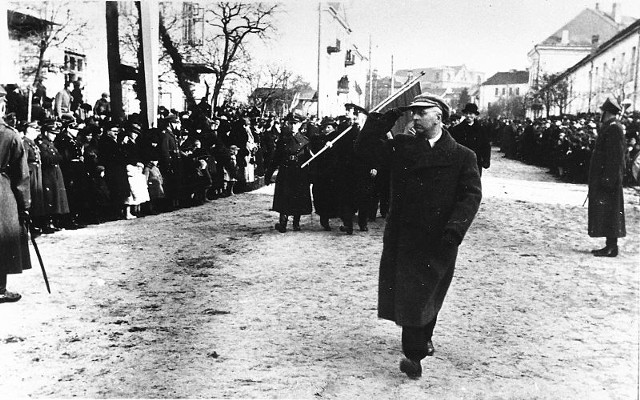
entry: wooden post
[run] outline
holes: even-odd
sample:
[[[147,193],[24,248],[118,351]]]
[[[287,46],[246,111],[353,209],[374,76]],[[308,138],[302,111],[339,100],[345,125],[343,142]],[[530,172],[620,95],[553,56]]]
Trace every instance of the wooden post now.
[[[106,1],[106,10],[107,48],[107,56],[109,76],[109,86],[112,117],[115,121],[124,119],[124,114],[122,96],[122,88],[120,71],[121,65],[119,48],[118,1]]]
[[[143,51],[143,62],[140,73],[144,74],[146,101],[146,113],[148,120],[148,127],[157,127],[157,115],[159,95],[158,65],[159,59],[159,8],[158,1],[154,0],[146,0],[140,2],[141,31],[142,31],[141,44]]]

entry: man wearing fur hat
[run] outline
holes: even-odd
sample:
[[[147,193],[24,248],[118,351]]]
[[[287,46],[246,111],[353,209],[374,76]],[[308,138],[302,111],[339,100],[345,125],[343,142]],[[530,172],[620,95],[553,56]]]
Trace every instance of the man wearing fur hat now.
[[[482,176],[482,169],[488,169],[490,165],[491,148],[487,132],[478,120],[479,113],[477,105],[471,103],[467,103],[461,112],[464,117],[463,121],[451,128],[450,132],[452,137],[460,144],[474,151],[476,155],[478,166],[478,170]]]
[[[272,209],[279,213],[279,222],[275,224],[275,229],[283,234],[287,231],[288,216],[293,216],[293,231],[300,231],[300,216],[311,214],[312,209],[308,168],[302,169],[301,165],[309,158],[308,139],[299,132],[305,117],[297,111],[293,111],[285,119],[286,126],[282,130],[282,135],[276,146],[272,162],[265,174],[265,184],[269,185],[276,169],[278,169]]]
[[[599,129],[589,168],[588,193],[589,204],[588,209],[588,233],[590,237],[606,237],[606,247],[591,252],[597,257],[616,257],[618,253],[617,239],[626,236],[623,194],[623,181],[625,166],[626,142],[623,127],[616,118],[623,108],[614,100],[608,98],[601,107],[602,113],[602,125]]]
[[[391,203],[384,235],[379,277],[378,317],[393,321],[402,327],[402,346],[405,357],[401,360],[400,370],[414,380],[422,375],[421,360],[435,351],[431,340],[436,321],[453,276],[458,249],[478,210],[482,195],[480,177],[474,152],[456,142],[442,125],[449,116],[449,108],[442,98],[426,93],[415,97],[409,108],[412,114],[411,134],[396,134],[392,140],[393,151],[390,155],[391,175]],[[370,113],[358,139],[356,153],[364,152],[373,147],[371,143],[384,137],[406,109],[392,109],[384,114]]]

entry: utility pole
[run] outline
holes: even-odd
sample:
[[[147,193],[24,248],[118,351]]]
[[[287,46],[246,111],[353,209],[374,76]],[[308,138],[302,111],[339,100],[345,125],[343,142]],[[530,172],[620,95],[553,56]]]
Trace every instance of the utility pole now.
[[[390,95],[394,94],[395,90],[395,78],[394,73],[395,75],[394,68],[394,57],[392,53],[391,58],[391,84]]]
[[[321,106],[320,108],[321,98],[320,92],[321,72],[321,58],[322,54],[321,47],[321,24],[322,4],[320,1],[318,4],[318,49],[317,72],[317,109],[316,114],[319,120],[321,118],[320,114]]]
[[[368,104],[367,108],[371,108],[372,104],[373,89],[372,70],[372,48],[371,35],[369,35],[369,93]]]
[[[119,47],[119,31],[118,24],[119,14],[117,1],[106,1],[106,8],[107,54],[109,81],[109,87],[112,115],[113,120],[120,120],[124,119],[124,114],[122,96],[122,87],[120,70],[121,66]]]

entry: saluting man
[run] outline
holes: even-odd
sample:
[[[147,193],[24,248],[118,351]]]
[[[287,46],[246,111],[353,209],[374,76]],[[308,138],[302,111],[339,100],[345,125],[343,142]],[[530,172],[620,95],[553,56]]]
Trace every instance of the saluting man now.
[[[588,211],[588,233],[590,237],[606,237],[606,247],[591,252],[597,257],[616,257],[618,253],[617,239],[626,236],[623,194],[623,181],[625,165],[626,141],[622,126],[616,117],[622,109],[616,101],[608,98],[601,107],[602,113],[601,119],[602,123],[597,136],[594,150],[592,154],[589,170],[588,193],[589,202]]]
[[[379,274],[378,317],[393,321],[402,327],[402,346],[405,357],[400,361],[400,370],[414,380],[422,375],[421,359],[434,354],[432,336],[437,318],[453,276],[458,249],[478,210],[482,196],[480,176],[474,152],[456,142],[442,125],[449,115],[449,107],[440,96],[422,94],[415,97],[410,106],[413,126],[410,133],[397,134],[391,141],[394,150],[390,153],[391,177],[391,202],[383,239],[383,247]],[[370,112],[357,143],[356,152],[369,152],[376,147],[374,143],[384,137],[405,109],[393,109],[383,114]]]

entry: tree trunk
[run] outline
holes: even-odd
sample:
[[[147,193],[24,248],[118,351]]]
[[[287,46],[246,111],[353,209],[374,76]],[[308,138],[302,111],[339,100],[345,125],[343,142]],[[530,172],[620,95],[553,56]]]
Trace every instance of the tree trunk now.
[[[153,125],[148,116],[147,110],[146,85],[145,77],[143,48],[142,37],[142,15],[140,1],[136,1],[135,4],[138,14],[138,48],[137,52],[138,66],[138,72],[136,75],[136,83],[135,88],[136,96],[140,103],[140,117],[143,129],[148,129]]]
[[[160,34],[163,45],[172,60],[171,65],[178,80],[178,84],[186,98],[187,106],[190,109],[195,113],[199,111],[197,106],[192,92],[191,85],[187,78],[184,64],[181,55],[172,40],[162,20],[160,22]]]
[[[109,85],[111,101],[112,119],[116,120],[120,120],[124,119],[124,114],[122,98],[122,86],[120,73],[121,63],[119,49],[118,9],[118,1],[107,1],[106,4],[107,47],[107,56],[109,76]]]
[[[35,74],[34,81],[34,85],[37,83],[40,78],[42,74],[42,69],[44,62],[44,56],[47,49],[46,42],[43,40],[40,41],[39,50],[39,54],[38,63]]]

